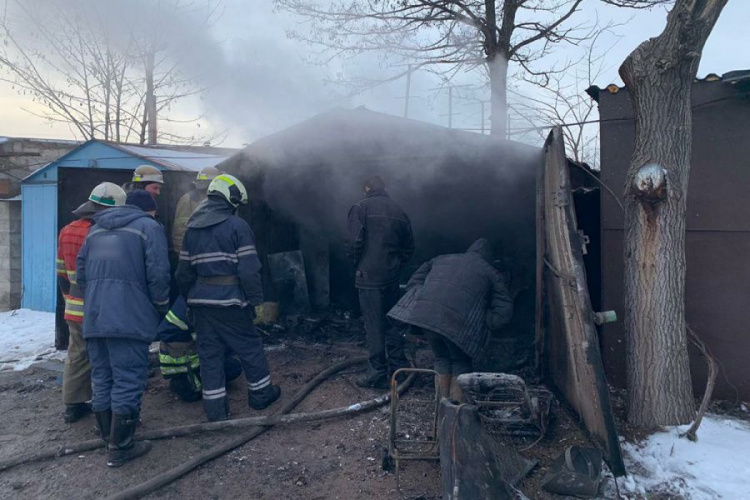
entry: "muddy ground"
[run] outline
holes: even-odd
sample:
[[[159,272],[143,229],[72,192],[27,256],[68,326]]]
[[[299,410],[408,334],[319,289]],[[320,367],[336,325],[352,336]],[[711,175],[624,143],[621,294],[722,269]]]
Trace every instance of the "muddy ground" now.
[[[174,483],[155,492],[147,498],[215,499],[399,499],[430,500],[440,498],[440,475],[438,462],[409,462],[402,465],[401,492],[396,489],[395,474],[381,470],[382,455],[388,444],[389,412],[387,407],[348,418],[284,426],[272,429],[238,449],[203,466]],[[215,433],[155,442],[152,453],[118,469],[107,469],[103,452],[91,452],[29,464],[0,473],[0,498],[28,499],[53,498],[103,498],[144,481],[232,437],[233,433]],[[0,459],[42,448],[95,438],[93,416],[71,425],[62,422],[60,364],[46,362],[21,372],[0,372]],[[267,353],[274,381],[281,385],[285,401],[322,369],[348,357],[365,354],[354,335],[339,336],[335,341],[323,339],[319,333],[300,343],[300,339],[267,339]],[[553,498],[539,490],[540,481],[550,463],[566,446],[586,442],[567,409],[557,405],[551,429],[546,437],[523,454],[541,463],[519,487],[531,500]],[[150,378],[142,409],[143,431],[205,421],[200,403],[184,403],[175,398],[159,375]],[[378,396],[378,392],[358,388],[353,382],[363,371],[353,368],[325,382],[297,407],[296,412],[310,412],[343,406]],[[234,380],[229,391],[233,419],[260,414],[248,408],[244,383]],[[422,409],[404,417],[409,421],[405,432],[415,436],[428,434],[430,409]],[[434,390],[430,381],[417,382],[409,397],[428,400]],[[429,364],[429,352],[423,348],[417,350],[417,358],[423,366]],[[282,405],[278,403],[262,413],[274,412]]]

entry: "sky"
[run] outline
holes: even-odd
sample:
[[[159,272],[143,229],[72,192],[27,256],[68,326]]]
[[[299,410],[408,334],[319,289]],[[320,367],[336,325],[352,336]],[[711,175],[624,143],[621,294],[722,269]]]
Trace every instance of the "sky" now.
[[[168,27],[172,36],[188,49],[181,59],[184,70],[208,89],[202,96],[185,99],[171,109],[171,118],[186,119],[202,116],[197,123],[167,126],[182,134],[208,133],[224,146],[239,147],[332,108],[364,106],[375,111],[403,115],[406,84],[404,79],[352,96],[348,90],[331,83],[338,75],[378,77],[394,72],[393,64],[377,54],[352,59],[336,58],[326,61],[318,54],[318,48],[289,37],[289,30],[305,31],[309,27],[303,19],[287,12],[275,12],[272,0],[223,0],[219,19],[207,30],[195,30],[190,20]],[[583,11],[577,14],[579,21],[605,23],[610,20],[615,24],[614,33],[600,38],[596,50],[603,55],[602,72],[594,83],[602,87],[610,83],[621,83],[616,70],[626,56],[641,42],[659,33],[665,24],[666,10],[662,7],[643,12],[606,6],[595,0],[585,0]],[[750,45],[747,21],[750,17],[750,1],[730,0],[704,50],[699,76],[750,67],[745,47]],[[51,138],[75,138],[73,131],[63,124],[50,124],[26,110],[38,111],[37,104],[13,90],[9,83],[0,82],[0,135]],[[409,118],[448,126],[448,92],[435,77],[425,71],[413,74]],[[476,84],[482,77],[476,73],[462,73],[455,81],[453,127],[478,129],[481,125],[481,108],[477,100],[457,98],[463,85]],[[542,63],[576,60],[582,56],[581,48],[561,47]],[[535,96],[538,90],[520,82],[511,82],[517,100]],[[579,82],[581,93],[588,86],[588,82]],[[27,5],[50,0],[25,0]],[[471,93],[471,97],[487,98],[480,92]],[[11,9],[13,0],[0,0],[0,8],[7,1]]]

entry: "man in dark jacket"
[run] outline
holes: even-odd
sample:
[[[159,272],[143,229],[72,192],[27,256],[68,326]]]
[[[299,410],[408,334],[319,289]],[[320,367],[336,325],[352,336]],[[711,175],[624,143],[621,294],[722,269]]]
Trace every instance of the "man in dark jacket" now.
[[[264,302],[260,273],[261,265],[258,258],[252,231],[247,222],[234,214],[240,204],[248,204],[247,191],[239,180],[229,174],[221,174],[212,181],[207,192],[208,198],[198,206],[188,221],[176,277],[181,292],[186,298],[196,330],[201,375],[204,410],[210,422],[228,419],[228,404],[224,366],[226,349],[231,349],[239,358],[248,383],[248,405],[257,410],[264,409],[278,399],[281,391],[278,386],[271,384],[270,374],[261,339],[253,324],[254,307]]]
[[[154,339],[160,319],[168,310],[170,280],[166,238],[162,226],[139,208],[131,205],[120,205],[93,216],[94,224],[77,258],[77,282],[84,294],[84,317],[83,332],[92,369],[93,406],[102,438],[108,445],[108,466],[117,467],[149,451],[151,447],[149,443],[135,442],[134,435],[148,374],[148,347]],[[119,196],[124,200],[125,194],[120,187],[113,186]]]
[[[492,265],[492,253],[487,239],[478,239],[465,253],[439,256],[423,264],[408,281],[406,294],[388,314],[391,318],[422,329],[427,337],[435,356],[435,370],[438,374],[437,388],[439,397],[449,397],[461,401],[462,394],[457,382],[458,375],[472,371],[472,359],[479,355],[486,344],[490,333],[508,323],[512,316],[513,304],[504,279]]]
[[[351,207],[348,217],[350,240],[350,254],[355,267],[355,285],[359,292],[360,305],[366,332],[369,355],[369,369],[366,377],[358,381],[359,386],[373,388],[387,388],[389,373],[408,365],[403,348],[403,337],[391,325],[386,315],[397,301],[399,294],[399,273],[402,265],[409,260],[414,251],[414,242],[410,220],[403,210],[390,197],[386,191],[384,182],[378,175],[366,180],[364,186],[365,198]]]

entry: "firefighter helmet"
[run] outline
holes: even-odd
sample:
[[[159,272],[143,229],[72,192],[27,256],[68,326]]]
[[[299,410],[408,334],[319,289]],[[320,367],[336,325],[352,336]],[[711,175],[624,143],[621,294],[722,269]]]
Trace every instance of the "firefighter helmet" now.
[[[160,170],[155,167],[148,165],[141,165],[136,168],[133,174],[132,182],[136,183],[153,183],[164,184],[163,176]]]
[[[222,173],[215,167],[210,166],[202,169],[197,175],[195,180],[195,184],[197,188],[202,189],[206,189],[210,184],[212,180]]]
[[[93,203],[107,207],[120,206],[125,204],[127,195],[123,189],[115,184],[110,182],[103,182],[95,187],[90,194],[89,199]]]
[[[244,205],[248,203],[248,194],[243,184],[234,176],[227,174],[220,174],[214,178],[208,188],[207,195],[220,196],[228,201],[232,206],[237,207],[241,204]]]

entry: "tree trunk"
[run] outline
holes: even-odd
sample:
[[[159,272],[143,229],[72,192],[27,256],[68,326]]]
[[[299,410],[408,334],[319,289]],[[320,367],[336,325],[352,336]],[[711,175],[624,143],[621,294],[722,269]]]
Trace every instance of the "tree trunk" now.
[[[490,58],[489,57],[487,62],[490,80],[490,88],[491,92],[490,101],[490,107],[491,135],[503,138],[507,138],[507,84],[508,62],[502,55],[498,54]]]
[[[148,129],[148,145],[156,145],[157,141],[157,120],[156,101],[154,85],[154,61],[155,55],[153,51],[150,51],[146,56],[146,81],[147,87],[145,104]]]
[[[628,89],[635,112],[635,146],[625,186],[624,259],[625,325],[627,344],[628,388],[628,421],[633,425],[644,428],[689,423],[695,415],[687,347],[684,294],[685,290],[685,236],[686,202],[691,156],[692,132],[691,87],[696,75],[703,46],[727,0],[678,0],[669,15],[663,34],[642,44],[622,63],[620,74]]]

